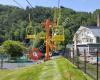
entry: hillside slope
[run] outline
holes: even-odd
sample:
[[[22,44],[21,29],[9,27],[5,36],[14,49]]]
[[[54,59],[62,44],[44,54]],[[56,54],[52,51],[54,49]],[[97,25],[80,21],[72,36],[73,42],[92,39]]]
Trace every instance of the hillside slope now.
[[[0,71],[0,80],[92,80],[91,78],[79,70],[72,64],[67,60],[61,57],[60,58],[48,61],[41,64],[34,65],[32,66],[19,69],[17,69],[10,71]]]

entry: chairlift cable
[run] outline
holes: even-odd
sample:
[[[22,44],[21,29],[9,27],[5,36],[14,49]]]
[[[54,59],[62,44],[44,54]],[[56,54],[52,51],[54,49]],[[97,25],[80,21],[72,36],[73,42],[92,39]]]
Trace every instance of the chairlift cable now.
[[[24,9],[24,7],[19,3],[15,0],[13,0],[14,2],[22,8]]]
[[[31,7],[32,8],[33,8],[32,4],[27,0],[26,0],[27,2]]]

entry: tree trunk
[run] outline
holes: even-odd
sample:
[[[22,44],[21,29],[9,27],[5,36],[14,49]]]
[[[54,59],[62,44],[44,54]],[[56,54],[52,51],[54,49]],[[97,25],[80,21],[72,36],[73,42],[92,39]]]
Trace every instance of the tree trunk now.
[[[3,55],[1,55],[1,64],[0,68],[3,69]]]

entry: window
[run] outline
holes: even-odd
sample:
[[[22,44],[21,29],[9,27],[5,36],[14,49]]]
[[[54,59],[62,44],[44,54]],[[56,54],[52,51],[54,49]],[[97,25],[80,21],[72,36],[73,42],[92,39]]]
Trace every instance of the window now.
[[[90,39],[90,42],[93,42],[93,39]]]
[[[88,42],[89,42],[88,38],[87,41]]]
[[[96,37],[96,42],[99,43],[100,41],[100,37]]]
[[[89,31],[86,33],[89,34]]]

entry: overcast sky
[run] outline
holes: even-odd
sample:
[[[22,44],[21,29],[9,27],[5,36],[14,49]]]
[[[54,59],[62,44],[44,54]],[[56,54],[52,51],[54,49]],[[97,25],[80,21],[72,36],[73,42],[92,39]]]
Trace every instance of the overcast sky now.
[[[100,0],[61,0],[60,3],[60,5],[64,6],[68,8],[71,8],[77,11],[83,11],[92,12],[96,10],[96,9],[100,9]],[[33,7],[37,5],[40,6],[52,7],[57,6],[58,2],[58,0],[29,0],[29,1],[32,5]],[[12,0],[0,0],[0,4],[9,5],[19,6],[19,5],[18,5]],[[20,2],[20,5],[22,5],[24,8],[29,5],[28,4],[26,1],[26,0],[16,0],[19,4]]]

